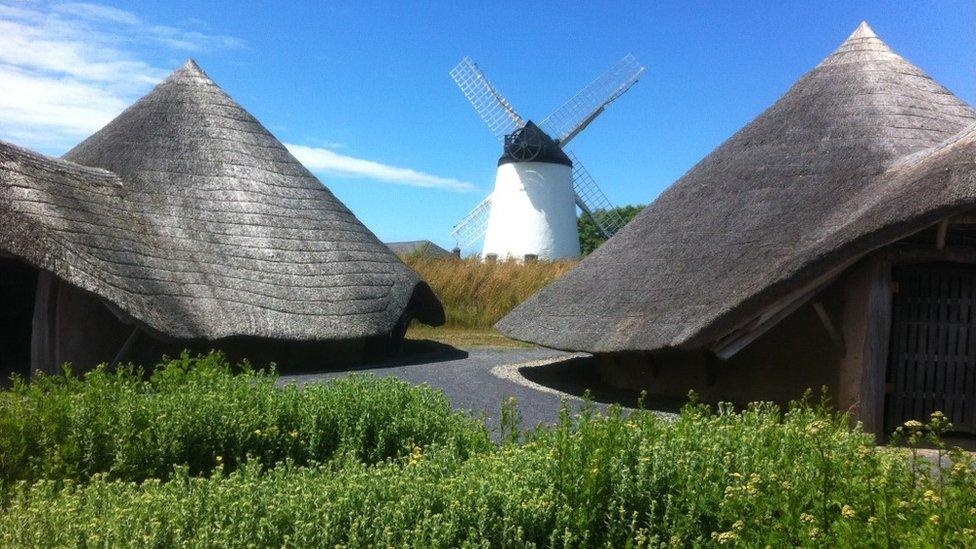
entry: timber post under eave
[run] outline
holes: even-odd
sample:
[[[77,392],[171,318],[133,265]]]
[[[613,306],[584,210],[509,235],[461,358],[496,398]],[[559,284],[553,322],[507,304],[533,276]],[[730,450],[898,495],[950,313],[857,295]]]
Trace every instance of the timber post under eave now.
[[[861,408],[859,416],[866,432],[875,433],[879,441],[886,435],[883,431],[884,421],[886,377],[887,376],[892,314],[892,284],[891,263],[885,260],[879,259],[872,263],[868,300],[868,328],[866,336],[861,389]]]
[[[865,432],[874,433],[880,442],[883,438],[885,388],[891,320],[891,262],[881,257],[874,256],[867,258],[853,269],[845,284],[842,327],[847,344],[845,355],[840,362],[836,397],[838,410],[851,412],[853,419],[861,422]]]

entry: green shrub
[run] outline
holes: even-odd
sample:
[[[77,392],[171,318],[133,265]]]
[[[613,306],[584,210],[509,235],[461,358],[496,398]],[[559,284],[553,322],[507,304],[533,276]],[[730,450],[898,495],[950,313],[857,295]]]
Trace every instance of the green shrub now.
[[[254,460],[229,473],[219,466],[210,477],[195,477],[182,467],[169,481],[123,482],[100,473],[84,483],[44,481],[16,484],[0,521],[0,542],[3,546],[128,545],[155,546],[399,546],[432,547],[483,546],[559,546],[594,547],[730,545],[749,546],[878,546],[917,547],[972,546],[976,541],[976,483],[971,460],[959,452],[951,452],[953,466],[938,474],[903,450],[875,447],[870,437],[848,426],[846,418],[801,402],[784,414],[771,405],[757,404],[739,413],[723,407],[713,413],[703,406],[688,406],[673,423],[642,411],[625,416],[613,408],[605,417],[588,408],[577,418],[564,411],[560,425],[519,435],[508,433],[495,449],[463,455],[443,444],[417,444],[406,454],[369,465],[350,452],[330,462],[304,467],[288,462],[269,468]],[[369,388],[361,397],[373,399]]]
[[[446,444],[461,455],[490,446],[486,428],[471,417],[452,412],[445,395],[426,388],[414,388],[398,380],[355,376],[306,387],[277,386],[275,373],[254,370],[245,364],[233,369],[220,353],[197,358],[185,356],[158,365],[151,376],[129,367],[111,373],[102,367],[79,378],[71,375],[40,377],[30,383],[19,382],[0,399],[0,480],[5,486],[16,480],[53,479],[84,480],[96,473],[107,473],[109,478],[138,481],[149,478],[166,478],[176,465],[185,466],[191,475],[205,474],[220,464],[227,472],[249,458],[267,466],[288,459],[298,465],[327,460],[338,453],[351,453],[364,463],[374,463],[409,452],[413,445]]]

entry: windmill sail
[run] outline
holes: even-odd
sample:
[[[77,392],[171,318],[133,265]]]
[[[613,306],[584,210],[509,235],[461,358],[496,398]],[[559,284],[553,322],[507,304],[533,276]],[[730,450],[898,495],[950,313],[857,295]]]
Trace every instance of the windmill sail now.
[[[567,150],[567,154],[573,162],[573,183],[577,205],[592,221],[605,238],[610,238],[627,223],[615,210],[609,200],[573,152]]]
[[[645,69],[631,53],[620,61],[561,106],[540,123],[540,127],[563,147],[577,135],[612,103],[635,84]]]
[[[507,135],[524,125],[524,121],[507,100],[498,92],[473,61],[466,56],[450,73],[452,77],[478,113],[498,140],[502,140]]]
[[[483,237],[486,231],[491,204],[491,193],[487,197],[474,208],[452,228],[451,233],[457,242],[459,247],[465,248],[470,246]]]
[[[540,211],[521,185],[501,185],[509,194],[516,188],[513,200],[502,200],[509,195],[500,195],[493,205],[492,195],[488,196],[455,225],[450,232],[461,248],[469,248],[484,237],[483,253],[519,257],[538,254],[538,249],[554,257],[579,256],[578,240],[555,235],[576,234],[576,216],[567,194],[560,195],[566,200],[553,200],[552,204],[562,204],[567,207],[548,205],[546,215],[532,216]],[[547,138],[555,138],[556,144],[550,148],[557,152],[584,129],[615,100],[636,83],[644,69],[632,55],[628,55],[545,119],[540,125]],[[549,162],[546,193],[558,188],[560,193],[571,193],[577,207],[592,220],[601,234],[609,239],[626,223],[574,154],[569,153],[570,162]],[[525,121],[489,81],[470,58],[466,57],[449,73],[499,142],[526,125]],[[537,158],[510,157],[503,174],[501,162],[496,180],[496,191],[502,181],[521,183],[525,170],[521,163],[533,162]],[[521,204],[529,202],[532,208],[506,212],[502,205]],[[533,182],[538,182],[538,169],[526,168],[533,172]],[[518,230],[513,231],[512,223],[519,224]],[[568,189],[571,177],[572,191]]]

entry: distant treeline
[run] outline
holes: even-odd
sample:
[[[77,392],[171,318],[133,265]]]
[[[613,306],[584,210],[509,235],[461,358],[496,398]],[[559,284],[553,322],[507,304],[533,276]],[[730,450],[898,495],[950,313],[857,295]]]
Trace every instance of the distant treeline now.
[[[578,227],[582,254],[585,256],[592,252],[606,240],[601,233],[597,230],[596,226],[591,218],[585,214],[578,217]],[[601,220],[609,218],[614,215],[618,215],[623,219],[624,223],[628,223],[639,213],[644,209],[645,205],[629,205],[612,208],[609,210],[594,210],[594,216]]]

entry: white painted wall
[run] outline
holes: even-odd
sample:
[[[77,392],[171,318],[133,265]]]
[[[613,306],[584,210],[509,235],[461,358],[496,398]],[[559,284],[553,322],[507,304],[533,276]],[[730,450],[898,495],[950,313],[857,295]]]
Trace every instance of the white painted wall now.
[[[571,167],[559,164],[534,162],[518,162],[504,164],[498,167],[482,255],[496,254],[499,259],[512,258],[522,260],[526,254],[536,254],[541,259],[577,258],[580,254],[580,248]]]

